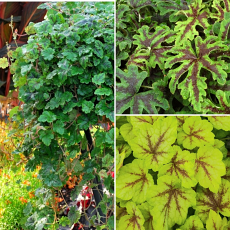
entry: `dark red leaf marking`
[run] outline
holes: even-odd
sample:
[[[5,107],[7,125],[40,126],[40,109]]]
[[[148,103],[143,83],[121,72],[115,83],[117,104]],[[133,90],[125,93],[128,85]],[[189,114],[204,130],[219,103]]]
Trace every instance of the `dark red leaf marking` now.
[[[207,209],[203,210],[202,213],[205,214],[205,213],[208,214],[210,210],[211,209],[216,212],[224,212],[224,209],[230,209],[230,202],[229,200],[225,202],[223,201],[224,195],[225,195],[230,192],[228,188],[225,188],[222,184],[217,194],[212,192],[208,189],[203,188],[202,190],[205,196],[206,196],[206,200],[205,198],[198,198],[197,200],[197,204],[200,206],[207,206]]]
[[[162,197],[168,194],[168,200],[164,206],[162,213],[164,210],[165,214],[164,223],[165,226],[165,222],[167,219],[168,214],[169,216],[169,212],[171,207],[171,203],[173,199],[174,199],[176,203],[176,207],[177,211],[181,214],[181,207],[179,203],[179,198],[181,198],[185,200],[187,200],[187,198],[188,197],[184,196],[184,192],[177,188],[173,188],[175,187],[171,184],[169,184],[165,183],[166,187],[167,185],[169,189],[168,189],[163,192],[158,194],[156,197]]]
[[[151,137],[148,131],[147,130],[147,135],[146,137],[148,144],[147,144],[149,149],[148,149],[144,147],[139,144],[138,144],[141,149],[145,152],[143,153],[141,154],[147,155],[151,155],[151,162],[156,161],[158,164],[158,159],[156,158],[160,155],[163,156],[161,155],[168,153],[165,151],[158,151],[158,149],[161,143],[165,141],[165,136],[168,130],[168,129],[160,135],[155,145],[153,143],[152,144]]]
[[[136,227],[139,229],[141,229],[141,226],[138,222],[139,219],[140,221],[140,217],[135,215],[135,211],[133,208],[133,212],[134,214],[129,220],[128,219],[129,223],[127,227],[129,227],[131,225],[134,230],[135,228]]]
[[[176,153],[171,160],[172,165],[171,165],[170,169],[167,170],[167,172],[168,172],[172,175],[174,170],[174,172],[175,172],[178,178],[179,178],[179,173],[185,177],[190,178],[190,177],[187,172],[186,170],[180,168],[182,164],[183,165],[187,162],[189,161],[183,159],[181,160],[177,160],[178,154],[178,152],[176,152]]]
[[[187,135],[190,140],[191,145],[193,141],[192,138],[193,137],[194,137],[200,140],[202,140],[208,143],[210,143],[202,136],[201,136],[197,134],[205,130],[201,129],[198,130],[194,131],[193,132],[194,128],[194,127],[189,126],[190,131],[188,135],[187,133]]]
[[[197,173],[199,169],[199,167],[202,167],[205,172],[205,173],[209,179],[210,180],[212,180],[211,176],[207,168],[208,167],[213,168],[213,166],[201,160],[205,158],[206,157],[200,157],[200,158],[195,160],[196,166],[195,172]]]

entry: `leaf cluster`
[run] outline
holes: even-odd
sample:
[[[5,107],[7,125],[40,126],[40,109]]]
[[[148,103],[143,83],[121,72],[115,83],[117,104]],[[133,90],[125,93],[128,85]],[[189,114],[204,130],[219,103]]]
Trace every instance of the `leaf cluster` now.
[[[165,0],[161,1],[157,0],[150,1],[146,0],[140,1],[133,1],[119,0],[117,3],[117,22],[116,47],[117,59],[116,57],[117,79],[116,95],[117,103],[116,107],[118,114],[126,113],[135,114],[171,114],[178,113],[189,114],[199,113],[203,114],[210,113],[229,114],[229,35],[230,17],[229,0],[224,1],[213,0],[209,1],[201,0],[185,0],[171,1]]]
[[[117,172],[116,185],[117,209],[116,207],[117,229],[145,229],[180,230],[187,229],[227,230],[230,225],[230,158],[229,153],[230,125],[230,117],[210,116],[206,117],[194,116],[190,117],[182,116],[141,116],[121,117],[117,116],[116,143],[116,168]]]

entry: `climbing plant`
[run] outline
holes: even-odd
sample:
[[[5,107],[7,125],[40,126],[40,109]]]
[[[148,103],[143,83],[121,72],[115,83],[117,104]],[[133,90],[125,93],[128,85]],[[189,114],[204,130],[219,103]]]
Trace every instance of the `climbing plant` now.
[[[14,153],[21,152],[28,160],[25,170],[34,171],[37,165],[41,167],[38,175],[44,186],[35,192],[39,199],[37,206],[33,207],[29,203],[24,211],[27,218],[25,225],[26,229],[57,229],[59,224],[71,226],[79,220],[81,214],[74,206],[69,209],[68,217],[59,218],[57,208],[51,208],[45,204],[54,200],[54,196],[67,182],[70,174],[77,177],[83,176],[81,180],[72,191],[71,196],[73,202],[85,184],[93,190],[96,203],[96,212],[91,216],[85,229],[92,226],[98,229],[113,229],[113,179],[111,175],[113,168],[113,120],[114,96],[113,92],[114,26],[114,7],[113,2],[59,2],[41,4],[38,9],[47,9],[47,19],[39,23],[30,23],[25,31],[29,36],[27,45],[19,47],[13,52],[9,50],[7,62],[4,58],[0,60],[1,65],[9,66],[13,76],[15,87],[19,87],[19,99],[24,103],[23,108],[15,107],[10,114],[13,120],[19,123],[18,129],[24,129],[24,141],[22,146]]]

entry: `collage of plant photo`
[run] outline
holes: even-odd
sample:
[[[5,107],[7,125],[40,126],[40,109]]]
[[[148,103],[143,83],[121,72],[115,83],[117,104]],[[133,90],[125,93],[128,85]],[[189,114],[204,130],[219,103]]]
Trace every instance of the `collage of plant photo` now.
[[[78,0],[74,1],[25,2],[11,1],[0,2],[0,230],[230,230],[230,0]]]

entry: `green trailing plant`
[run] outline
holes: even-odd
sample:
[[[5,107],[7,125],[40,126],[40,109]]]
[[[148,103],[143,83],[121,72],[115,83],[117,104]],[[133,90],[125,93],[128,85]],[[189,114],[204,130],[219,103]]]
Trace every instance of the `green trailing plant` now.
[[[230,137],[230,117],[226,116],[171,116],[167,117],[161,116],[117,116],[116,141],[116,168],[117,172],[116,183],[116,203],[117,229],[145,229],[152,230],[159,229],[166,230],[170,229],[175,230],[205,229],[210,230],[228,230],[230,226],[230,157],[229,153],[230,147],[229,143]]]
[[[30,23],[25,32],[29,35],[28,44],[18,48],[12,52],[8,52],[10,69],[12,73],[15,86],[19,88],[19,99],[24,102],[22,111],[15,107],[10,114],[13,120],[20,123],[18,129],[24,129],[24,143],[15,153],[22,152],[28,160],[26,170],[33,171],[37,166],[41,166],[39,176],[44,186],[34,194],[40,199],[34,210],[28,207],[24,210],[27,217],[26,229],[58,229],[59,223],[71,226],[79,220],[81,213],[71,206],[68,217],[60,220],[57,210],[45,205],[66,183],[70,174],[77,176],[83,175],[81,182],[72,190],[71,197],[73,201],[78,196],[84,185],[92,189],[95,196],[97,213],[88,220],[91,225],[98,229],[113,229],[113,179],[111,175],[105,175],[102,184],[100,175],[105,171],[113,172],[113,116],[114,98],[113,94],[114,24],[114,6],[112,2],[61,2],[41,4],[38,9],[47,9],[47,19],[39,23]],[[104,189],[107,188],[107,194],[103,194]],[[92,126],[94,131],[90,132]],[[83,226],[87,228],[91,226]]]
[[[220,1],[214,0],[209,1],[203,0],[185,0],[171,1],[165,0],[161,1],[157,0],[149,1],[133,1],[119,0],[117,3],[117,18],[116,51],[117,55],[116,62],[117,74],[116,95],[117,103],[116,108],[118,114],[126,113],[137,114],[147,113],[152,114],[163,113],[167,114],[182,113],[203,113],[201,114],[212,113],[229,114],[229,35],[230,17],[229,0]]]

